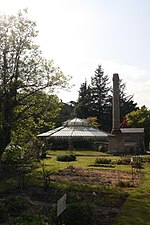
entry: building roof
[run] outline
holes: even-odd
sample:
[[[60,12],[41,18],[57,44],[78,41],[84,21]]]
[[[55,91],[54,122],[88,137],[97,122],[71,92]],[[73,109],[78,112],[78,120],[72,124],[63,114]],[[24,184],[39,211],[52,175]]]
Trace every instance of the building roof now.
[[[61,127],[59,127],[48,131],[40,134],[36,136],[39,137],[49,137],[49,136],[63,128],[63,126]]]
[[[144,128],[121,128],[122,133],[144,133]]]
[[[87,122],[84,120],[78,118],[74,118],[74,119],[66,121],[63,125],[63,126],[57,128],[44,133],[38,135],[38,137],[48,137],[52,139],[61,139],[66,140],[70,139],[75,140],[83,140],[81,139],[88,140],[100,140],[107,139],[108,133],[102,131],[93,127]]]

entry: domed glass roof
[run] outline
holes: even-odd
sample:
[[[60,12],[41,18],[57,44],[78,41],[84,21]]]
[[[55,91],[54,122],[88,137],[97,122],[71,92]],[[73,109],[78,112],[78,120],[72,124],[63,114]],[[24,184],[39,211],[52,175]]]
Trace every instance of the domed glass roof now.
[[[79,127],[80,126],[85,127],[89,127],[90,126],[89,123],[82,119],[76,118],[73,119],[68,121],[65,123],[66,128],[67,127]]]
[[[54,139],[66,139],[79,140],[107,140],[108,134],[108,133],[102,131],[91,126],[89,123],[82,119],[78,118],[75,118],[71,120],[68,120],[64,123],[62,127],[56,128],[52,130],[42,134],[39,134],[38,137],[48,137]]]

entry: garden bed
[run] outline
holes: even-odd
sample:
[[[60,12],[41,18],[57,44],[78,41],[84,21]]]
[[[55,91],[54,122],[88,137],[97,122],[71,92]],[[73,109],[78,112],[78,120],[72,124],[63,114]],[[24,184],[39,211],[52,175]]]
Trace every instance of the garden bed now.
[[[65,168],[64,170],[60,170],[51,176],[51,180],[58,182],[69,183],[71,182],[97,185],[107,186],[111,185],[113,186],[118,185],[119,182],[132,182],[134,186],[137,186],[139,184],[141,175],[140,173],[136,172],[133,175],[132,172],[122,171],[117,170],[101,169],[90,168],[86,169],[86,168],[70,166],[70,167]]]

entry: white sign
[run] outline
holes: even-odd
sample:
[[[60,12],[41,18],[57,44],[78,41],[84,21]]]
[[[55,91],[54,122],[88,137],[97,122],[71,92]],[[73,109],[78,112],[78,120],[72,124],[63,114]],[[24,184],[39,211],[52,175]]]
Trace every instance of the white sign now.
[[[67,195],[65,193],[57,202],[57,218],[66,208],[66,199]]]

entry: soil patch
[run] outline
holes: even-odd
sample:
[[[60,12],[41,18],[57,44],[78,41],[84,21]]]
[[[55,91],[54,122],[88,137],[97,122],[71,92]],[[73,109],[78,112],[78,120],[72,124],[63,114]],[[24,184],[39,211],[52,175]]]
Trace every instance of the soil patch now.
[[[68,183],[73,182],[85,184],[102,185],[107,186],[112,185],[114,186],[118,184],[118,182],[125,182],[132,181],[135,187],[136,186],[139,184],[141,175],[142,174],[136,173],[132,174],[131,172],[122,171],[105,169],[100,169],[90,168],[86,169],[81,167],[75,167],[71,166],[64,169],[65,170],[60,170],[56,173],[52,175],[51,176],[51,180],[59,182]]]

